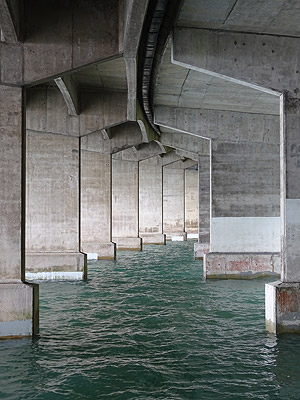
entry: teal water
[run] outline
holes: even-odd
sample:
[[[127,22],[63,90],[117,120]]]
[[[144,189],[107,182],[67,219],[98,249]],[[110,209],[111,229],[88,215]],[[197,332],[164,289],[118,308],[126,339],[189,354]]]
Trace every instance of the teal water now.
[[[121,252],[116,262],[93,262],[89,264],[89,279],[85,282],[45,282],[40,284],[40,337],[36,340],[27,339],[0,341],[0,399],[20,400],[25,399],[148,399],[300,399],[300,335],[282,335],[277,338],[264,332],[264,283],[268,280],[242,281],[203,281],[201,262],[193,261],[192,242],[181,243],[170,243],[166,246],[147,246],[142,253]]]

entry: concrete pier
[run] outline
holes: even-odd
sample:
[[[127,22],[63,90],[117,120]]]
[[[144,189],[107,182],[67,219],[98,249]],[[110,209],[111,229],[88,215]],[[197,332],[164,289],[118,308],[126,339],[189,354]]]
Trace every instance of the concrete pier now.
[[[139,162],[139,235],[142,239],[144,244],[153,244],[164,245],[166,242],[166,237],[163,233],[163,158],[160,156],[156,156]]]
[[[212,207],[211,230],[211,251],[204,255],[204,273],[206,278],[245,278],[280,274],[279,258],[280,248],[279,184],[279,145],[272,143],[262,143],[258,144],[243,142],[235,144],[218,141],[213,143],[212,156]],[[244,173],[248,179],[242,178]],[[275,131],[273,140],[276,140]]]
[[[116,245],[118,250],[133,250],[142,251],[142,240],[139,236],[139,192],[138,188],[139,170],[139,163],[136,161],[123,160],[122,158],[113,158],[118,156],[113,156],[112,163],[112,240]]]
[[[167,240],[178,241],[183,241],[187,240],[187,235],[185,231],[185,213],[184,215],[185,207],[185,172],[182,161],[178,161],[163,167],[163,231]]]
[[[78,138],[61,135],[36,132],[27,129],[27,172],[26,233],[26,279],[84,279],[86,275],[86,255],[79,251],[79,165],[80,151]]]
[[[1,250],[0,265],[0,338],[27,336],[38,333],[39,326],[38,307],[39,301],[38,286],[24,283],[25,279],[25,152],[26,146],[24,103],[24,90],[19,87],[12,87],[0,85],[0,187],[0,246]]]
[[[199,193],[198,164],[193,167],[185,169],[185,217],[185,230],[187,234],[187,239],[199,239]]]

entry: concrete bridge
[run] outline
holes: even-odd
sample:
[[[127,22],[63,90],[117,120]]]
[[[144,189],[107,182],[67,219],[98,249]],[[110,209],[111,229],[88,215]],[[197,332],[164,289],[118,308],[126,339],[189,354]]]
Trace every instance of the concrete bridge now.
[[[31,335],[38,332],[38,285],[25,283],[32,278],[61,279],[83,279],[86,275],[86,258],[114,259],[118,249],[142,250],[143,243],[164,244],[166,240],[183,240],[196,235],[195,258],[204,258],[205,278],[253,278],[266,275],[281,276],[275,283],[266,285],[266,327],[271,332],[300,332],[300,50],[299,3],[293,0],[128,0],[40,1],[0,0],[0,315],[0,337]]]

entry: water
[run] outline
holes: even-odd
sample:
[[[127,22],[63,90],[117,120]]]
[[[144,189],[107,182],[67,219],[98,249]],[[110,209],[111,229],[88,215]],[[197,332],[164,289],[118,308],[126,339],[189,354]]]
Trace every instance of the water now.
[[[149,246],[141,253],[123,252],[119,254],[117,262],[92,262],[89,266],[89,278],[87,282],[46,282],[40,284],[40,322],[41,334],[38,340],[25,339],[0,342],[0,399],[20,400],[25,399],[122,399],[166,399],[300,399],[300,335],[282,335],[277,338],[264,332],[264,283],[268,280],[242,281],[203,281],[200,261],[193,261],[192,250],[193,242],[182,243],[171,243],[166,246]]]

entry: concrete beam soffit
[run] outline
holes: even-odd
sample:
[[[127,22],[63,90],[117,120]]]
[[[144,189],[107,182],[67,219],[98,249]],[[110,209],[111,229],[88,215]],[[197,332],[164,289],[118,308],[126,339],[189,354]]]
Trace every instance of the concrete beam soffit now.
[[[59,89],[64,99],[68,109],[68,113],[75,116],[79,115],[79,111],[78,90],[77,85],[75,81],[72,77],[71,75],[65,75],[67,76],[55,78],[54,81]]]
[[[14,16],[10,9],[9,4],[7,0],[0,0],[0,19],[1,37],[1,41],[4,41],[10,43],[17,43],[19,39],[17,29],[20,31],[19,27],[16,26],[17,24],[15,20]]]
[[[297,38],[253,33],[244,33],[213,30],[194,28],[176,27],[173,32],[171,59],[172,63],[192,70],[197,71],[256,89],[275,96],[279,96],[286,90],[292,91],[300,87],[300,79],[297,67],[300,52]]]

